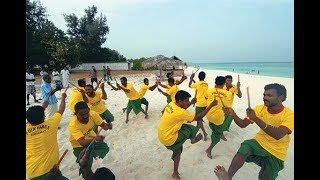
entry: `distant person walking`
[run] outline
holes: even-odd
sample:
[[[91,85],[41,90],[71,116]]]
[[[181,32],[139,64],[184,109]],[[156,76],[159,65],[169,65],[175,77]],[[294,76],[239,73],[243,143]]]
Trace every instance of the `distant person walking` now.
[[[106,81],[107,81],[107,71],[105,67],[104,65],[101,71],[101,72],[103,76],[103,80]]]
[[[108,65],[106,69],[107,71],[107,81],[111,81],[110,80],[112,81],[111,70],[109,66]]]
[[[92,70],[91,68],[90,73],[89,75],[91,79],[91,83],[93,86],[93,82],[96,82],[98,85],[97,74],[97,69],[96,71],[95,66],[92,66]]]
[[[69,78],[70,73],[67,67],[64,67],[63,71],[62,69],[60,73],[62,75],[63,85],[64,89],[65,88],[68,86]]]
[[[54,82],[55,82],[56,86],[60,86],[63,87],[63,85],[60,79],[60,73],[55,69],[54,68],[52,74],[53,78]]]

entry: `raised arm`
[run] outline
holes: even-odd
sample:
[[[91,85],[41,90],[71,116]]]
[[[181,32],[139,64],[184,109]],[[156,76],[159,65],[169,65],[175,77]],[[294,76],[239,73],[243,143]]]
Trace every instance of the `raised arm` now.
[[[84,101],[84,102],[88,103],[89,102],[88,97],[87,97],[84,89],[81,89],[79,90],[81,94]]]
[[[111,86],[113,90],[117,90],[116,91],[121,89],[114,86],[108,81],[107,84]]]
[[[100,86],[102,93],[102,97],[101,98],[105,100],[107,99],[107,95],[105,90],[104,87],[104,83],[101,83]]]
[[[181,79],[179,79],[181,80],[174,84],[178,85],[182,83],[186,78],[187,80],[187,78],[184,74]]]
[[[193,80],[195,73],[192,73],[190,77],[189,85],[188,85],[191,89],[191,84],[192,84],[194,80]]]
[[[240,82],[237,82],[237,86],[238,92],[237,96],[240,98],[242,97],[242,93],[240,87],[241,83],[240,85]]]
[[[98,89],[101,82],[101,81],[102,80],[98,81],[97,85],[94,89],[95,92],[97,89]]]
[[[64,112],[66,104],[65,100],[67,96],[65,92],[61,94],[61,101],[57,112],[61,114],[61,116]]]

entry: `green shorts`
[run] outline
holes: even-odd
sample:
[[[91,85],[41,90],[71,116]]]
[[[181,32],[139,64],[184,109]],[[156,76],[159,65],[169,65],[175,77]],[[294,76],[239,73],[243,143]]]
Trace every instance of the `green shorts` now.
[[[199,114],[207,108],[205,107],[197,107],[196,105],[195,112],[196,115]],[[202,118],[201,120],[204,122]],[[198,126],[198,121],[197,124]]]
[[[141,100],[141,104],[143,104],[147,106],[149,105],[149,102],[145,99],[147,98],[141,98],[143,99],[139,99]]]
[[[246,158],[246,162],[253,162],[259,166],[261,167],[261,171],[259,173],[259,180],[264,178],[262,177],[267,177],[268,180],[275,180],[278,175],[278,172],[282,170],[284,167],[284,161],[281,160],[277,158],[264,149],[255,139],[249,139],[251,140],[246,140],[242,142],[240,147],[238,151],[238,153],[242,154],[246,154],[250,153],[250,155]]]
[[[105,120],[105,121],[109,123],[114,121],[114,117],[108,109],[107,110],[100,114],[100,117]]]
[[[171,96],[167,96],[167,104],[168,104],[172,101]]]
[[[29,179],[30,180],[46,180],[46,176],[47,176],[49,172],[47,173],[46,173],[40,176]],[[56,180],[70,180],[62,175],[60,170],[58,171],[59,175],[58,173],[58,179]]]
[[[89,147],[90,152],[88,160],[88,165],[91,169],[92,166],[93,160],[93,158],[98,156],[103,159],[109,151],[109,147],[108,147],[107,143],[103,142],[94,142],[90,148]],[[73,148],[73,154],[74,154],[76,158],[76,162],[79,163],[79,156],[80,152],[86,147],[76,147],[78,148]],[[80,167],[79,171],[79,175],[82,174],[82,171]]]
[[[219,125],[215,125],[214,123],[210,122],[209,123],[209,127],[210,127],[212,131],[211,138],[211,142],[214,146],[215,145],[219,142],[222,135],[223,135],[223,131],[225,131],[227,124],[226,122],[231,121],[232,121],[232,117],[228,116],[225,116],[225,118],[223,124]]]
[[[172,160],[179,152],[181,149],[181,153],[183,148],[183,143],[188,139],[193,139],[196,135],[199,129],[200,128],[192,125],[187,124],[183,124],[178,132],[178,137],[174,144],[170,146],[166,146],[166,148],[171,150],[173,151],[172,158],[171,156]]]
[[[128,104],[127,105],[127,113],[128,115],[131,111],[132,109],[136,115],[137,114],[142,110],[141,105],[141,100],[139,99],[135,99],[137,100],[129,100]]]

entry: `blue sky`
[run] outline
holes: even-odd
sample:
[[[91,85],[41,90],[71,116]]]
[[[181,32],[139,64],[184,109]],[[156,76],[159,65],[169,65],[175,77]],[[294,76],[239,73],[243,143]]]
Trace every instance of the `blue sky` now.
[[[84,16],[84,9],[93,5],[97,6],[98,14],[103,13],[107,18],[107,23],[110,29],[106,42],[103,46],[116,50],[127,58],[135,58],[155,56],[161,54],[170,57],[174,55],[187,62],[294,62],[294,0],[288,0],[175,0],[40,0],[43,6],[47,8],[48,18],[59,28],[66,31],[67,27],[62,14],[75,14],[79,17]]]

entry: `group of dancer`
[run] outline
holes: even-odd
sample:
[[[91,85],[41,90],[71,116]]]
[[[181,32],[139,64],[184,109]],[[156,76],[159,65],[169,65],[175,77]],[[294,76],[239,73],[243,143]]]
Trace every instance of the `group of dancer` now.
[[[215,167],[214,171],[218,178],[224,180],[231,179],[245,162],[253,162],[260,166],[259,179],[274,179],[278,176],[278,172],[284,168],[284,162],[293,129],[293,111],[281,104],[286,98],[286,88],[282,85],[276,83],[265,85],[263,96],[264,104],[252,108],[248,107],[246,111],[247,116],[243,119],[239,118],[232,108],[234,96],[242,97],[239,80],[236,85],[232,85],[232,76],[216,76],[214,88],[210,88],[205,80],[206,74],[202,70],[198,75],[199,81],[194,80],[195,72],[190,75],[189,87],[195,89],[195,97],[190,100],[191,94],[183,90],[179,90],[178,85],[188,78],[183,74],[179,81],[168,74],[167,84],[163,85],[159,79],[150,87],[149,79],[145,78],[139,90],[135,90],[133,83],[128,83],[126,77],[120,77],[120,84],[115,80],[115,86],[107,80],[107,84],[114,90],[123,90],[129,100],[126,107],[122,109],[126,114],[125,124],[129,122],[129,114],[133,110],[135,114],[142,112],[147,120],[149,116],[148,111],[149,103],[145,97],[147,90],[153,91],[156,87],[167,99],[167,104],[161,112],[162,116],[158,126],[158,139],[165,147],[173,152],[171,158],[174,163],[172,178],[180,179],[178,168],[184,143],[189,138],[193,145],[202,139],[206,141],[209,134],[205,131],[203,117],[206,116],[211,130],[211,143],[205,151],[208,158],[212,159],[211,151],[220,140],[227,140],[222,133],[228,131],[233,119],[239,127],[244,128],[254,123],[261,128],[254,138],[243,142],[232,160],[228,171],[222,166]],[[59,169],[59,149],[57,139],[57,133],[65,108],[66,91],[70,85],[74,86],[71,91],[68,105],[74,115],[69,122],[68,129],[70,133],[69,140],[73,148],[73,153],[79,166],[79,174],[85,179],[98,179],[98,175],[104,179],[109,177],[114,178],[113,173],[107,168],[98,168],[94,174],[91,170],[93,159],[105,157],[109,151],[109,147],[100,133],[101,130],[112,130],[114,117],[103,101],[107,99],[107,94],[105,90],[105,82],[98,81],[95,88],[92,84],[86,84],[85,78],[79,79],[77,85],[69,82],[61,96],[61,101],[58,108],[55,92],[63,89],[57,85],[55,89],[51,87],[51,79],[50,75],[43,75],[42,90],[43,102],[42,106],[33,106],[27,109],[26,142],[26,163],[27,175],[29,179],[48,179],[52,177],[59,179],[67,179]],[[195,114],[187,110],[191,105],[195,105]],[[194,121],[198,122],[196,126],[188,124]],[[203,135],[197,132],[202,129]],[[146,109],[141,108],[143,103]],[[162,90],[159,86],[167,90]]]

